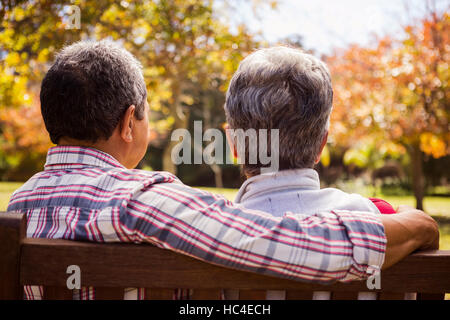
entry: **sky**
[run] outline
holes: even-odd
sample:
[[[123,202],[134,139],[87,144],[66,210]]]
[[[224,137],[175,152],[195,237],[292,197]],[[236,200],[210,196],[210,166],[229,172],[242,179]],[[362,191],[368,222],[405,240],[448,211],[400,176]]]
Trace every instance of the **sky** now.
[[[375,34],[380,36],[388,34],[398,37],[401,33],[401,25],[407,21],[411,21],[423,15],[427,0],[279,0],[280,4],[277,10],[272,10],[268,8],[263,8],[256,11],[260,19],[255,18],[250,8],[241,8],[240,13],[235,19],[245,22],[252,31],[261,31],[266,39],[271,42],[276,42],[284,38],[294,35],[300,35],[305,48],[324,54],[331,53],[334,48],[345,47],[351,43],[366,45],[373,41]],[[436,6],[439,10],[445,10],[450,8],[450,0],[435,0]]]

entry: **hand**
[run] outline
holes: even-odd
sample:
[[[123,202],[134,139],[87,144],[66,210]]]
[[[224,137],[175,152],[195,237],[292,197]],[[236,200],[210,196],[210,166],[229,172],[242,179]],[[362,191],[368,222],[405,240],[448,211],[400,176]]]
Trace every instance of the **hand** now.
[[[398,213],[416,214],[418,219],[424,223],[424,225],[427,229],[428,241],[426,241],[426,236],[424,233],[422,240],[423,241],[422,245],[418,250],[439,250],[439,231],[437,222],[428,214],[423,211],[414,208],[410,206],[404,205],[400,205],[397,210]]]
[[[385,261],[382,268],[385,269],[399,261],[416,250],[425,250],[438,249],[439,245],[439,232],[437,223],[429,215],[422,211],[406,206],[400,206],[397,211],[399,213],[390,215],[382,215],[381,219],[385,228],[385,232],[387,240],[387,244],[385,257]]]

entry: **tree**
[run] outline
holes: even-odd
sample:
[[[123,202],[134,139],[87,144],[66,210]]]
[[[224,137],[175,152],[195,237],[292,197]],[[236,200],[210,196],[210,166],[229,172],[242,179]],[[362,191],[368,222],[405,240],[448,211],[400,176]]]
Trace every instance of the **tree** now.
[[[168,132],[175,129],[188,128],[189,117],[192,106],[197,104],[199,98],[195,96],[201,90],[215,90],[223,95],[228,81],[242,57],[258,44],[243,25],[239,25],[232,31],[230,26],[216,15],[213,9],[214,0],[170,0],[129,2],[123,1],[116,3],[104,0],[81,0],[72,2],[43,0],[37,1],[2,1],[1,8],[3,13],[0,30],[0,105],[4,108],[19,108],[39,104],[30,97],[37,97],[40,82],[55,54],[63,45],[82,39],[94,39],[111,38],[120,42],[140,60],[144,67],[144,75],[149,91],[149,103],[153,112],[163,114],[154,125],[156,129]],[[70,5],[79,7],[81,14],[80,29],[66,29],[68,22],[66,16]],[[176,172],[176,167],[170,159],[171,151],[176,142],[168,141],[164,153],[164,170]],[[0,132],[6,127],[0,123]],[[223,106],[214,106],[216,111]],[[271,6],[275,1],[267,1]]]
[[[332,116],[332,139],[349,147],[355,147],[355,142],[375,145],[379,148],[390,149],[394,151],[407,153],[410,157],[412,182],[417,208],[422,209],[424,192],[423,157],[424,153],[437,158],[450,154],[450,135],[449,131],[450,115],[449,97],[450,99],[448,62],[450,57],[450,17],[448,13],[439,14],[432,10],[417,25],[409,25],[404,28],[405,38],[401,40],[391,39],[387,37],[379,40],[374,48],[366,48],[355,45],[342,52],[337,52],[327,59],[333,76],[335,95],[334,110]]]
[[[67,41],[74,41],[80,39],[82,33],[65,30],[65,23],[61,18],[60,13],[64,11],[64,5],[62,1],[58,2],[42,1],[1,1],[0,44],[0,129],[0,169],[2,179],[24,180],[37,171],[42,168],[47,150],[51,143],[45,130],[40,112],[39,99],[39,84],[48,66],[47,62],[60,47]]]

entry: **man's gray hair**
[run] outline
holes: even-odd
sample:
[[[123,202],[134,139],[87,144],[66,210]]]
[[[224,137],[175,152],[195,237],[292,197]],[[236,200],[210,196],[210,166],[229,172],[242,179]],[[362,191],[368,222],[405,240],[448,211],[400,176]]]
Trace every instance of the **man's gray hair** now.
[[[329,116],[332,108],[333,93],[330,74],[325,64],[313,56],[298,49],[286,47],[273,47],[259,50],[251,54],[243,60],[231,81],[226,96],[225,109],[227,121],[232,129],[279,129],[279,153],[280,169],[312,168],[319,152],[322,140],[328,129]],[[244,172],[249,175],[259,174],[261,165],[244,163]]]

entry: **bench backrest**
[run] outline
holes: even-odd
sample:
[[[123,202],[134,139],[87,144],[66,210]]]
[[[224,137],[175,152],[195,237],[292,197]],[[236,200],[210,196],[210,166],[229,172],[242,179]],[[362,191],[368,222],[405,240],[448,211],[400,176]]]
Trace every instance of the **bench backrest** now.
[[[266,299],[266,290],[286,290],[286,299],[311,299],[314,291],[331,291],[331,299],[356,299],[359,292],[368,292],[366,281],[357,281],[349,283],[338,283],[326,286],[289,280],[225,268],[206,263],[184,255],[145,244],[100,244],[65,240],[26,238],[26,216],[16,213],[0,213],[0,299],[23,299],[23,285],[44,285],[44,299],[72,299],[72,292],[66,286],[68,265],[79,265],[81,272],[81,285],[96,287],[96,299],[123,299],[124,288],[135,287],[146,288],[146,299],[172,299],[173,288],[189,288],[193,290],[192,299],[220,299],[222,288],[239,289],[239,300]],[[381,290],[371,290],[377,293],[377,299],[403,299],[405,293],[417,293],[417,299],[443,299],[446,292],[450,292],[450,251],[431,251],[413,254],[387,270],[381,273]]]

